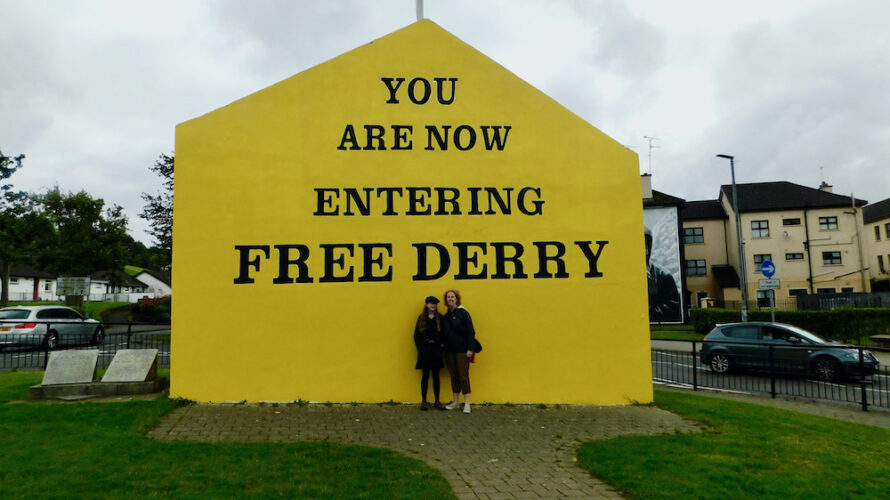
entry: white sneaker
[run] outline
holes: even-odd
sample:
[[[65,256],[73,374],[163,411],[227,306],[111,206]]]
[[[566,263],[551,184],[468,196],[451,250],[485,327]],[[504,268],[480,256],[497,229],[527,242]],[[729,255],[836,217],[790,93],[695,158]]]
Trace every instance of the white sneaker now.
[[[445,407],[446,410],[453,410],[459,407],[459,403],[454,402],[447,404]]]
[[[463,408],[463,413],[468,414],[472,413],[471,412],[471,408],[470,404],[465,404]]]

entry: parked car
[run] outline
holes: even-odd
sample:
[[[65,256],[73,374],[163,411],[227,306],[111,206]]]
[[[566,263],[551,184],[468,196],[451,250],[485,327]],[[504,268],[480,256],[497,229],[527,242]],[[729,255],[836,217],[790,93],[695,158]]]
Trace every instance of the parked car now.
[[[104,328],[98,321],[84,317],[73,309],[61,306],[16,306],[0,309],[0,350],[9,347],[26,347],[41,346],[52,350],[63,345],[100,345],[104,339]]]
[[[860,361],[860,349],[828,340],[793,325],[764,322],[741,323],[719,324],[705,336],[700,353],[700,360],[717,373],[727,373],[736,368],[743,368],[759,370],[771,370],[777,373],[809,375],[821,380],[835,380],[845,377],[858,377],[874,375],[878,370],[879,362],[869,350],[861,350],[863,356]]]

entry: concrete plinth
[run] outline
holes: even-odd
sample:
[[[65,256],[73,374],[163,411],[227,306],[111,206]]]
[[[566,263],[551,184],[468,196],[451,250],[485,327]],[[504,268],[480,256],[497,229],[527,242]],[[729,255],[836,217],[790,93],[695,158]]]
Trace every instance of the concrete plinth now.
[[[98,382],[74,384],[46,385],[36,385],[29,388],[28,400],[70,399],[80,396],[87,397],[96,397],[126,395],[149,394],[157,392],[167,387],[169,383],[168,378],[159,378],[143,382]]]

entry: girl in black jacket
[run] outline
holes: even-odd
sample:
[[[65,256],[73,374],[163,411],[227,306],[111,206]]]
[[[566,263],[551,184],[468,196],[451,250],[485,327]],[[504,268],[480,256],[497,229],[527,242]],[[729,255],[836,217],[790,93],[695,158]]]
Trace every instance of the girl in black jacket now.
[[[432,374],[435,401],[434,408],[441,410],[445,408],[440,402],[440,384],[439,373],[443,365],[442,348],[443,344],[442,333],[442,315],[438,313],[437,305],[439,301],[436,297],[430,296],[426,298],[424,309],[417,319],[414,334],[414,339],[418,354],[415,368],[422,370],[421,387],[422,402],[420,409],[424,411],[429,410],[431,406],[427,400],[428,379]]]

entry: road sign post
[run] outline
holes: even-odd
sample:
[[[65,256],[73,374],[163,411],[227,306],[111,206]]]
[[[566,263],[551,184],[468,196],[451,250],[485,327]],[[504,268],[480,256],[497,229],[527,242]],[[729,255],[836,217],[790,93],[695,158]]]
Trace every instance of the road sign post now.
[[[770,290],[770,298],[771,322],[775,322],[775,290],[780,288],[780,279],[770,279],[776,273],[776,266],[771,260],[766,260],[761,263],[761,273],[768,279],[760,279],[760,288],[766,290]]]

